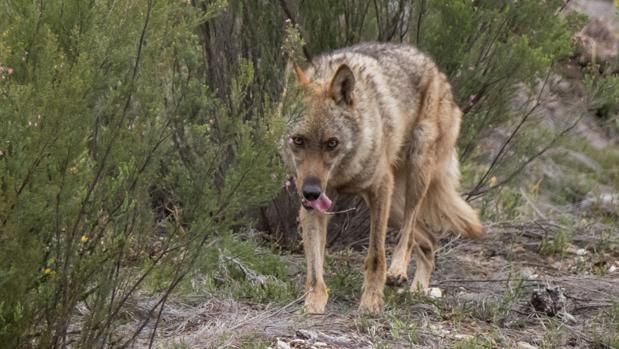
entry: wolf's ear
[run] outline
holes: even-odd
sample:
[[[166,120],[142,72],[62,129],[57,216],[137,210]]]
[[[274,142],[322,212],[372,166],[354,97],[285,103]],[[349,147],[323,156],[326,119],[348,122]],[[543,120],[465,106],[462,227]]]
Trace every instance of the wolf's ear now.
[[[342,64],[337,70],[331,82],[329,91],[331,96],[338,104],[342,103],[346,103],[348,105],[352,105],[353,101],[353,93],[355,81],[354,75],[352,71],[346,64]]]
[[[304,86],[309,84],[309,80],[306,75],[304,71],[297,63],[292,60],[288,60],[288,63],[286,69],[287,72],[293,72],[297,82],[300,86]]]

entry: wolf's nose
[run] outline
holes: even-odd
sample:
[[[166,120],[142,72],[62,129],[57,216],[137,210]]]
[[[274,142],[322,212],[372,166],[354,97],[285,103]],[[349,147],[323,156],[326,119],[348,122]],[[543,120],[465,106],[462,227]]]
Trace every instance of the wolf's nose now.
[[[319,185],[313,184],[306,184],[302,186],[302,191],[304,198],[310,201],[316,200],[320,197],[321,193],[321,188]]]

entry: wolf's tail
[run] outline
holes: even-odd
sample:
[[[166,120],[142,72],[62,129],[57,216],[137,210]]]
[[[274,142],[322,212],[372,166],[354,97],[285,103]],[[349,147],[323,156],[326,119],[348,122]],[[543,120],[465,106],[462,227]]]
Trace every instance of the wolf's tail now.
[[[471,238],[477,238],[484,234],[484,227],[480,222],[476,211],[458,194],[459,177],[458,161],[454,151],[452,156],[445,162],[443,168],[432,181],[422,204],[420,212],[420,217],[435,229],[445,230]]]

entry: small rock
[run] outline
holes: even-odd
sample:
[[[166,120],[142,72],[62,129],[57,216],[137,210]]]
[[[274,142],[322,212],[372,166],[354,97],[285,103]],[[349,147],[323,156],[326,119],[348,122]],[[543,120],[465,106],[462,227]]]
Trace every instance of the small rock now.
[[[578,249],[576,252],[576,255],[581,256],[583,256],[587,254],[587,251],[585,249],[581,248],[582,249]]]
[[[614,265],[611,265],[608,270],[609,273],[615,272],[617,269],[618,268]]]
[[[577,322],[576,318],[572,315],[566,312],[562,312],[559,316],[564,322],[569,323],[576,324]]]
[[[327,343],[323,342],[315,342],[314,345],[316,347],[326,347],[327,345]]]
[[[532,268],[531,268],[526,267],[521,270],[521,274],[524,279],[529,280],[533,280],[538,278],[539,276],[540,275],[536,274]]]
[[[291,349],[290,345],[288,343],[284,342],[279,339],[277,339],[277,349]]]
[[[442,291],[440,288],[436,287],[432,287],[428,289],[428,296],[433,299],[443,298],[442,297]]]
[[[296,336],[303,339],[310,340],[312,341],[317,339],[318,337],[318,333],[314,331],[308,330],[297,330],[296,332]]]
[[[441,337],[446,337],[450,335],[451,333],[450,331],[446,329],[440,324],[429,324],[428,326],[431,331],[435,334]]]
[[[519,341],[518,343],[517,341],[517,348],[520,349],[538,349],[538,347],[530,344],[526,342]]]

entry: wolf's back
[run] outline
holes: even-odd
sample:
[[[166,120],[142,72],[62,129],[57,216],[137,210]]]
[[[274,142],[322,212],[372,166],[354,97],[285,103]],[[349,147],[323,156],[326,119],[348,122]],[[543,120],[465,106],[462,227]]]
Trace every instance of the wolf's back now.
[[[364,78],[366,74],[370,75],[380,75],[387,85],[395,91],[406,92],[406,88],[415,88],[428,71],[435,67],[434,62],[427,56],[419,51],[414,47],[409,45],[389,43],[363,43],[357,45],[337,50],[319,56],[314,59],[313,67],[317,69],[314,74],[321,76],[330,77],[340,64],[344,63],[349,65]]]

